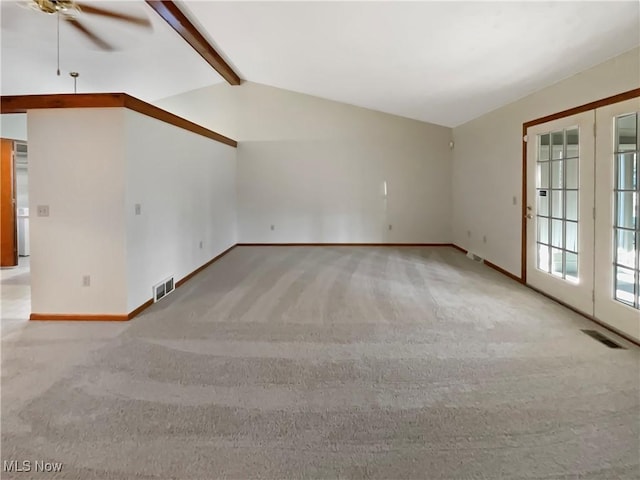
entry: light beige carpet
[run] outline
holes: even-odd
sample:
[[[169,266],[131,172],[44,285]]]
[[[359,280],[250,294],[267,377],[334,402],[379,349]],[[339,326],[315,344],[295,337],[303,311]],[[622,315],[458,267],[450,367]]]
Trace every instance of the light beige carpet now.
[[[129,324],[35,323],[2,339],[2,460],[63,462],[61,474],[3,474],[1,478],[154,479],[279,478],[427,479],[640,478],[640,349],[612,350],[580,332],[581,328],[596,328],[592,323],[450,248],[294,247],[239,247]]]

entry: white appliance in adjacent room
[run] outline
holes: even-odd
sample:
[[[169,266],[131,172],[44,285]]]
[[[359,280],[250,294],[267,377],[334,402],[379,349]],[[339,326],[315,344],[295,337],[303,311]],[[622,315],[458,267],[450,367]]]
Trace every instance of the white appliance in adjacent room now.
[[[17,208],[18,226],[18,256],[30,256],[29,239],[29,208]]]

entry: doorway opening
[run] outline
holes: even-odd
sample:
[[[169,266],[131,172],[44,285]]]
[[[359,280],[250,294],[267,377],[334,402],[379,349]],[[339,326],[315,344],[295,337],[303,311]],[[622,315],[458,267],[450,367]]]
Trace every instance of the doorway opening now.
[[[29,206],[28,147],[25,139],[2,138],[2,180],[1,218],[2,224],[2,235],[0,271],[1,321],[2,337],[27,323],[31,309],[31,284]],[[21,137],[26,138],[26,129]],[[3,114],[3,128],[6,121]]]

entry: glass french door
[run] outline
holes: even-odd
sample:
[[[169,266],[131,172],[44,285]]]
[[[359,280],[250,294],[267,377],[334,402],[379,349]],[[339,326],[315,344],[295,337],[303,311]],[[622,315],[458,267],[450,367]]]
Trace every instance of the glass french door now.
[[[635,338],[640,340],[640,97],[528,128],[527,134],[527,284]]]
[[[596,178],[596,238],[595,317],[640,340],[640,150],[639,145],[640,113],[640,97],[631,100],[596,109],[596,121],[597,125],[595,174]]]
[[[595,117],[594,110],[531,127],[527,131],[527,284],[589,315],[593,315],[594,267],[594,127]]]

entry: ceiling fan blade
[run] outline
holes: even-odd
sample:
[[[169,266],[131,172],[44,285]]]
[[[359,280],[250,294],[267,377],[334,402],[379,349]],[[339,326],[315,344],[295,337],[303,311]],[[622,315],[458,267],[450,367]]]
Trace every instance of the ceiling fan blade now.
[[[151,23],[149,19],[145,17],[141,17],[112,11],[82,3],[77,3],[83,13],[97,15],[122,21],[145,27],[151,27]]]
[[[78,20],[74,19],[69,19],[67,23],[74,28],[83,34],[88,38],[96,45],[102,49],[108,51],[112,51],[115,49],[110,44],[103,40],[94,33],[89,30],[82,24]]]

